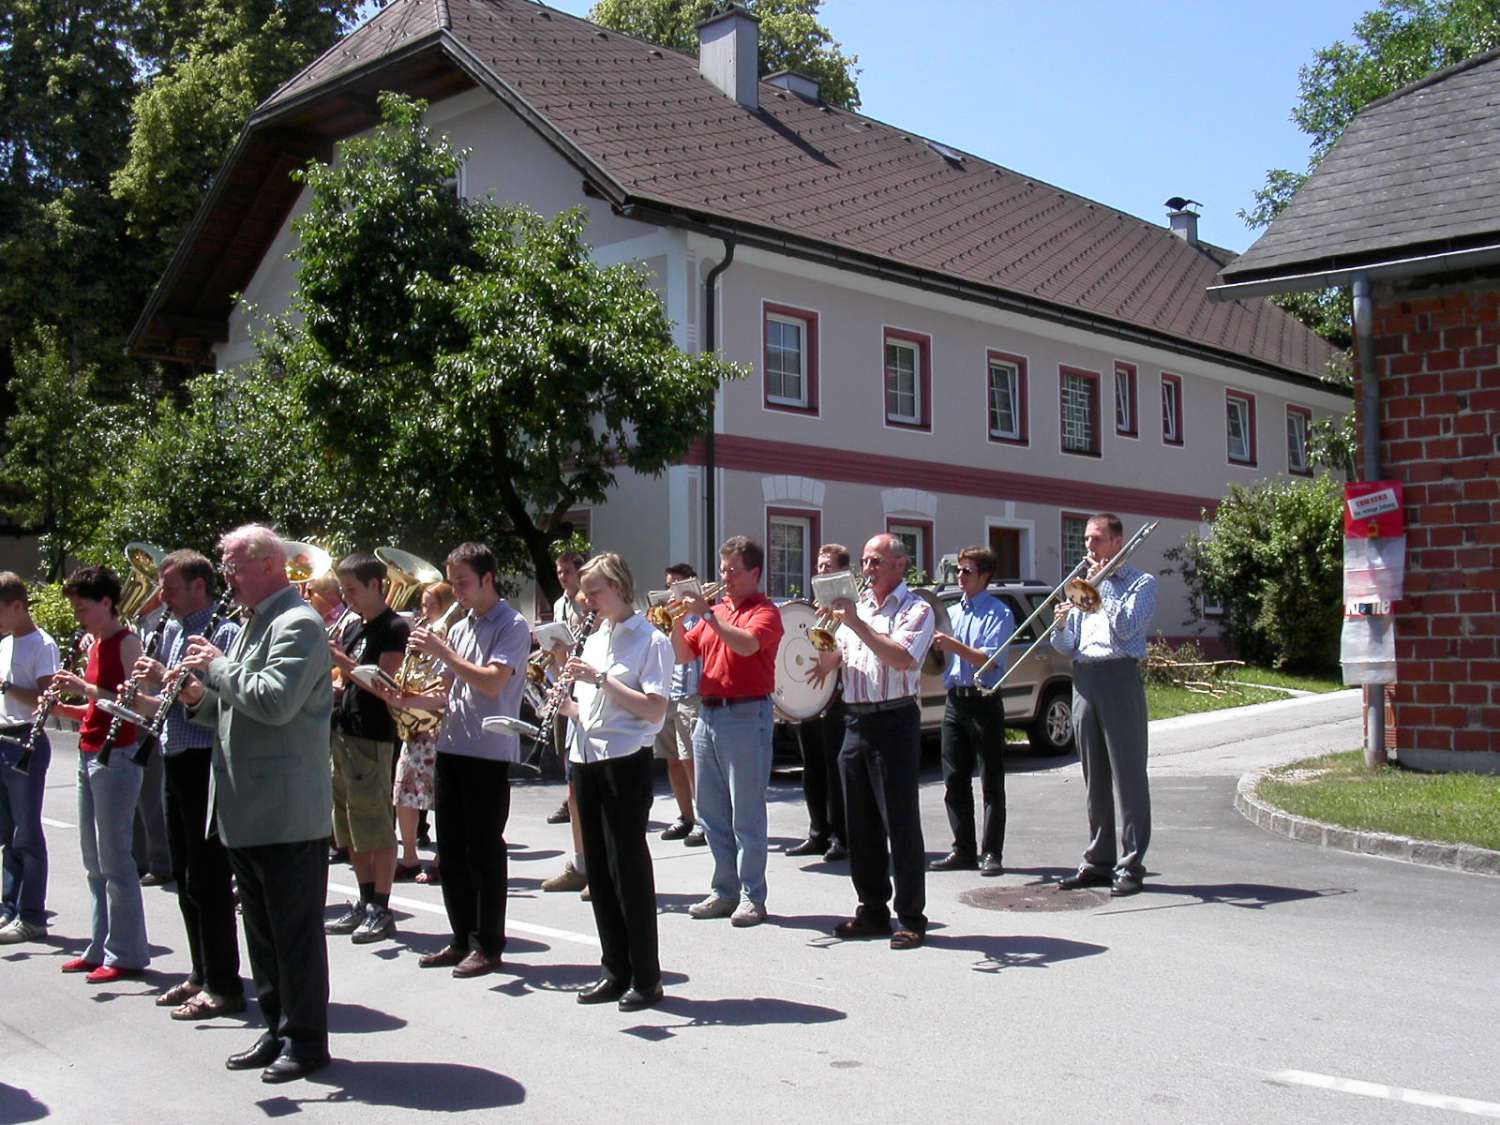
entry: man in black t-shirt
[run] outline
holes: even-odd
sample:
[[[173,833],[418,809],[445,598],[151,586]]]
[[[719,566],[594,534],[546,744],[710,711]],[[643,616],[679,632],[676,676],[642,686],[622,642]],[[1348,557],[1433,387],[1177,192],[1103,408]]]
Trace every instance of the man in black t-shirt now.
[[[360,901],[324,927],[329,934],[350,934],[355,943],[375,942],[394,934],[395,926],[388,906],[397,858],[392,799],[392,769],[397,740],[396,726],[386,703],[357,683],[350,673],[358,665],[377,665],[391,677],[399,671],[411,626],[386,603],[383,587],[387,566],[371,555],[358,553],[341,560],[336,569],[342,600],[351,612],[336,636],[329,638],[335,678],[335,704],[332,722],[333,835],[337,846],[347,848],[360,887]]]

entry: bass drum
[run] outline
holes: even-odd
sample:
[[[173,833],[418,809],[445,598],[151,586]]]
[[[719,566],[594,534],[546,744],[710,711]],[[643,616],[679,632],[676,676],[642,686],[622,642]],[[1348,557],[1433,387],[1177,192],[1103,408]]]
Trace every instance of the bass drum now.
[[[831,673],[819,687],[814,687],[807,678],[820,656],[807,635],[817,621],[817,609],[808,601],[794,600],[779,605],[783,628],[783,635],[777,652],[773,701],[776,717],[789,722],[801,722],[818,716],[828,707],[836,688],[837,676]]]

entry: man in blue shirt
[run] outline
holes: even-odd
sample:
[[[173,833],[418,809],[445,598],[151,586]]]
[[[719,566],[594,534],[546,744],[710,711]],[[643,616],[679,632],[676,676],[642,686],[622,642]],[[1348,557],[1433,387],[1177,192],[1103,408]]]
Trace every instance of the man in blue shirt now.
[[[945,655],[944,684],[948,695],[941,731],[941,757],[945,788],[945,805],[953,838],[950,853],[929,865],[932,870],[979,869],[982,875],[995,876],[1002,874],[1006,816],[1004,773],[1004,708],[999,694],[983,696],[978,685],[991,686],[1006,670],[1003,656],[976,682],[976,671],[997,653],[1001,653],[1016,629],[1011,608],[986,590],[998,565],[994,552],[974,545],[959,553],[958,578],[963,597],[949,609],[951,632],[937,631],[932,644]],[[979,768],[983,801],[983,821],[977,845],[972,782],[977,762]]]
[[[1084,539],[1092,564],[1088,577],[1102,595],[1099,608],[1086,613],[1062,600],[1055,610],[1059,625],[1052,637],[1052,646],[1073,659],[1073,724],[1085,782],[1090,837],[1079,872],[1060,881],[1064,889],[1110,884],[1113,897],[1140,892],[1151,825],[1150,801],[1147,775],[1148,719],[1140,666],[1146,655],[1147,633],[1156,602],[1156,578],[1127,563],[1103,580],[1097,576],[1124,544],[1123,525],[1117,516],[1103,512],[1088,519]],[[1120,805],[1120,841],[1116,848],[1115,793]]]

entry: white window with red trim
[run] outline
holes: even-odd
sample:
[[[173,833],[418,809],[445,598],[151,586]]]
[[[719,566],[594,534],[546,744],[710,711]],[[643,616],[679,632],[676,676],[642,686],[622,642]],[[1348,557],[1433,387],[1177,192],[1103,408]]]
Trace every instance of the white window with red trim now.
[[[930,429],[931,407],[931,338],[923,334],[887,327],[884,331],[884,389],[885,421],[890,426],[912,429]]]
[[[810,591],[810,581],[819,534],[819,513],[792,509],[768,508],[766,519],[766,593],[773,599],[806,598]]]
[[[1115,430],[1118,435],[1132,437],[1139,437],[1139,428],[1137,412],[1137,368],[1132,364],[1116,362],[1114,372],[1114,390]]]
[[[910,567],[915,567],[930,581],[933,571],[932,551],[933,525],[930,521],[901,518],[887,519],[887,532],[900,540],[906,549]]]
[[[988,436],[995,442],[1024,445],[1028,443],[1027,362],[1025,358],[1017,355],[991,350],[987,358],[987,398]]]
[[[816,414],[818,408],[818,316],[816,312],[768,302],[763,302],[763,338],[764,404],[770,409]]]
[[[1061,564],[1059,578],[1071,571],[1086,554],[1086,527],[1089,518],[1088,514],[1064,511],[1060,513],[1061,526],[1060,531]]]
[[[1312,413],[1310,409],[1288,404],[1286,410],[1287,465],[1288,472],[1295,475],[1311,476],[1312,472],[1308,444]]]
[[[1183,415],[1182,382],[1181,377],[1164,372],[1161,377],[1161,400],[1162,440],[1165,445],[1183,446]]]
[[[1227,459],[1231,464],[1253,466],[1257,464],[1255,417],[1255,397],[1249,393],[1230,389],[1226,391],[1226,427]]]

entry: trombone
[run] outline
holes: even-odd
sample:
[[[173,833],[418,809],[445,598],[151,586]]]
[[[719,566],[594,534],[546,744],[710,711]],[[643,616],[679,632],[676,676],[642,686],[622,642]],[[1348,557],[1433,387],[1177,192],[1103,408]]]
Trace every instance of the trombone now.
[[[1103,603],[1098,585],[1114,574],[1158,525],[1159,521],[1152,521],[1141,526],[1091,580],[1087,576],[1091,561],[1087,554],[1078,563],[1016,629],[1016,634],[1023,631],[1061,600],[1065,600],[1084,613],[1096,612]],[[982,697],[990,697],[997,693],[1014,672],[1049,638],[1059,623],[1055,615],[1023,654],[1009,665],[1004,673],[990,687],[980,684],[980,678],[1005,656],[1005,645],[975,671],[975,683]]]

